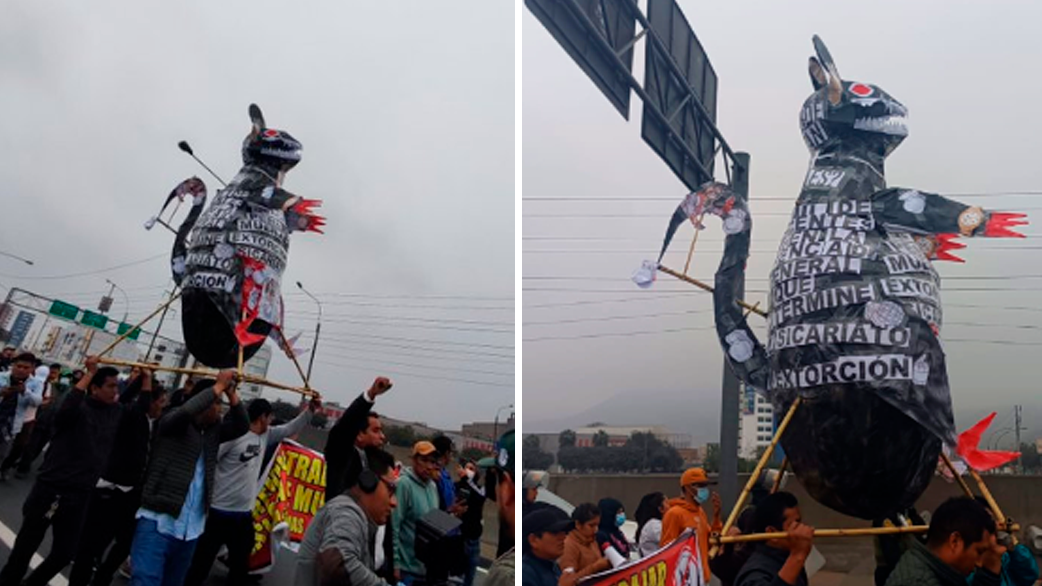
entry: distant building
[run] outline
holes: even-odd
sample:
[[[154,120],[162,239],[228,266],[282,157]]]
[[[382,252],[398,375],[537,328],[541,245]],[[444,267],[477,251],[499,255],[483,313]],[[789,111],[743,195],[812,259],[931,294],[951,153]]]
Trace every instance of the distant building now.
[[[598,433],[603,432],[608,435],[608,446],[623,446],[634,433],[648,433],[676,449],[687,449],[692,447],[692,439],[690,434],[674,433],[664,426],[593,426],[574,429],[577,447],[588,447],[593,446],[593,439]]]
[[[508,419],[499,421],[498,424],[494,421],[490,422],[475,422],[463,425],[461,431],[463,435],[476,438],[483,438],[492,441],[498,440],[498,436],[510,430],[514,430],[515,420],[512,413]]]
[[[699,466],[703,464],[705,459],[705,447],[701,448],[684,448],[676,450],[682,459],[684,467]]]
[[[271,347],[267,344],[265,344],[243,365],[245,373],[262,378],[266,378],[268,370],[272,357],[272,352]],[[253,383],[246,383],[239,386],[239,393],[244,401],[249,401],[261,397],[263,386]]]
[[[760,449],[769,446],[773,436],[774,428],[774,412],[772,404],[762,396],[751,389],[743,386],[744,393],[740,415],[739,434],[739,456],[748,459],[755,459]]]

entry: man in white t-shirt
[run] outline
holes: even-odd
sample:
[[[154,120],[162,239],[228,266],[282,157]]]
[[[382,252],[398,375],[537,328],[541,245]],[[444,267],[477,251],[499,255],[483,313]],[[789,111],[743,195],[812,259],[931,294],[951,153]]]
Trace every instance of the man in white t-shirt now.
[[[247,411],[250,422],[250,430],[239,438],[220,444],[214,482],[214,491],[204,533],[200,539],[184,584],[188,586],[199,586],[206,581],[221,546],[227,546],[229,571],[227,583],[232,586],[246,584],[249,557],[255,540],[252,513],[255,500],[260,489],[264,455],[269,447],[276,446],[284,439],[300,432],[310,420],[312,415],[322,404],[316,397],[288,424],[271,427],[274,416],[271,404],[266,399],[256,399],[249,404]]]

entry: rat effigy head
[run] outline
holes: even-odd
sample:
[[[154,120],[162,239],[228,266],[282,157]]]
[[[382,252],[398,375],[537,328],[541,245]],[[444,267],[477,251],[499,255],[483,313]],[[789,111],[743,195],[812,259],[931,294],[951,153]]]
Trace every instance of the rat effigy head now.
[[[257,105],[251,103],[249,110],[252,126],[251,131],[244,140],[242,148],[243,162],[248,165],[257,165],[275,172],[282,171],[287,171],[296,165],[301,159],[302,144],[291,136],[288,132],[267,128],[261,111]]]
[[[908,135],[907,121],[908,111],[906,107],[876,85],[843,80],[827,48],[818,36],[814,35],[813,40],[817,56],[809,58],[809,72],[815,91],[805,102],[800,114],[801,133],[810,151],[819,151],[847,143],[874,151],[883,157],[889,155]]]

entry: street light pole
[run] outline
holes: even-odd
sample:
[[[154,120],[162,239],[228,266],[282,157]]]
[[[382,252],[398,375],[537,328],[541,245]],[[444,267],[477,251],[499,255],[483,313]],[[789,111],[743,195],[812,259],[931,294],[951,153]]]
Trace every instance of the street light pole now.
[[[126,323],[128,317],[129,309],[129,298],[126,292],[119,286],[115,283],[109,279],[106,279],[106,283],[110,285],[114,290],[119,290],[124,297],[125,303],[125,311],[122,320],[123,323]],[[111,289],[110,292],[111,295]]]
[[[494,431],[492,440],[494,444],[499,439],[498,428],[498,423],[499,415],[503,409],[513,409],[513,404],[509,404],[500,407],[497,411],[494,421]]]
[[[301,282],[297,281],[296,283],[299,289],[312,299],[316,304],[318,308],[318,317],[316,323],[314,339],[313,345],[309,359],[308,367],[306,375],[306,379],[310,382],[314,360],[317,353],[317,348],[319,339],[322,315],[322,304],[317,298],[304,288]]]

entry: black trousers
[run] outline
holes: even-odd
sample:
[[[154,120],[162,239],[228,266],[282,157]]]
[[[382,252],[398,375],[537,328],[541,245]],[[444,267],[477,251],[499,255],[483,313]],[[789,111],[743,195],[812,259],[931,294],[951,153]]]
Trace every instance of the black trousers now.
[[[0,586],[44,586],[72,561],[78,545],[86,514],[90,495],[90,491],[60,491],[37,482],[33,487],[23,506],[23,522],[6,565],[0,573]],[[37,569],[22,582],[32,557],[42,543],[48,528],[53,526],[51,551]]]
[[[35,427],[35,421],[24,423],[20,432],[16,435],[12,441],[9,452],[0,465],[0,470],[7,471],[14,468],[25,452]]]
[[[52,407],[37,413],[37,417],[27,445],[17,466],[18,473],[29,473],[33,463],[40,455],[51,438],[53,430],[53,421],[55,409]]]
[[[135,516],[140,504],[140,491],[125,492],[112,488],[97,488],[92,492],[85,525],[69,579],[70,586],[109,586],[118,568],[129,555],[136,526]]]
[[[206,582],[222,544],[228,547],[227,563],[229,571],[226,583],[230,586],[240,586],[247,583],[247,569],[249,558],[255,539],[252,513],[228,512],[210,508],[204,532],[198,542],[184,586],[200,586]]]

